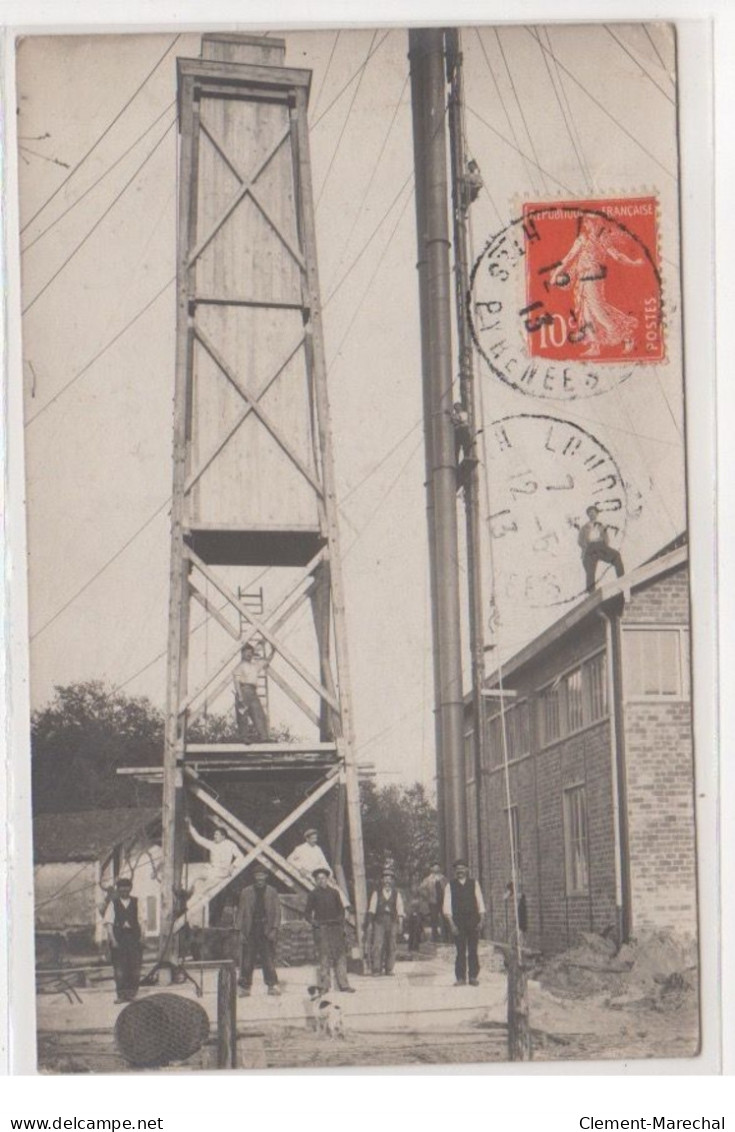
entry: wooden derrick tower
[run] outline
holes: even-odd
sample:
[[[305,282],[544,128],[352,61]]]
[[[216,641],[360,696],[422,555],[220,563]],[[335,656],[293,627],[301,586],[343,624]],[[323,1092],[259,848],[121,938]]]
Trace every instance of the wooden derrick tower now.
[[[366,894],[323,340],[317,267],[307,115],[310,71],[284,67],[284,40],[215,34],[203,37],[201,59],[178,59],[178,99],[180,139],[174,465],[166,723],[163,780],[164,857],[161,940],[164,957],[176,948],[176,892],[182,882],[187,794],[209,808],[245,853],[243,869],[257,858],[285,884],[306,890],[311,886],[278,851],[278,840],[321,798],[331,799],[330,851],[337,876],[351,889],[359,933],[365,911]],[[296,742],[212,744],[189,742],[187,731],[217,697],[229,693],[242,646],[249,641],[273,656],[267,677],[299,711],[305,737]],[[305,783],[298,805],[268,833],[256,832],[228,808],[228,785],[265,777]],[[193,661],[192,603],[206,609],[212,631],[228,644],[213,666]],[[239,585],[254,567],[268,567],[265,607],[257,613]],[[295,613],[310,604],[313,626],[308,648],[299,634],[289,637]],[[350,882],[341,871],[343,860],[349,860]]]

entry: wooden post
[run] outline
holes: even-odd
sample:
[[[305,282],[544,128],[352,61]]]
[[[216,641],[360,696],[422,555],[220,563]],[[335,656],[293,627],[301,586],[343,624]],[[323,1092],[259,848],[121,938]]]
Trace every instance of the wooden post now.
[[[532,1059],[532,1054],[528,999],[527,972],[524,966],[522,950],[519,941],[516,913],[510,916],[510,939],[506,957],[507,973],[507,1012],[508,1034],[508,1055],[510,1061],[528,1061]]]
[[[233,962],[227,962],[221,966],[218,973],[217,992],[217,1068],[237,1068],[237,1022],[236,1015],[237,1001],[236,970]]]
[[[307,117],[307,93],[300,88],[296,93],[295,106],[292,112],[295,122],[297,185],[300,198],[299,214],[306,270],[305,283],[308,301],[309,319],[306,329],[315,400],[324,497],[323,501],[329,559],[336,667],[339,686],[338,712],[341,723],[341,736],[337,738],[338,751],[343,760],[358,940],[361,944],[362,925],[367,909],[367,896],[358,777],[357,772],[345,618],[345,605],[337,514],[337,507],[326,373],[326,362],[320,304]]]

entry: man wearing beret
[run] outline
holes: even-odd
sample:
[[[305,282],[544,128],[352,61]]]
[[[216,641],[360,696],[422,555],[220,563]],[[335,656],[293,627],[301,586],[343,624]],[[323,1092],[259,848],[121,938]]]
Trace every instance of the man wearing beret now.
[[[478,986],[479,965],[478,946],[485,910],[483,897],[478,882],[470,877],[466,860],[458,859],[454,864],[454,877],[447,885],[444,892],[443,912],[453,937],[456,949],[455,974],[457,986],[464,985],[468,979],[471,986]]]
[[[343,901],[338,890],[330,884],[330,873],[327,868],[322,867],[314,870],[313,876],[315,887],[308,896],[303,915],[314,927],[319,966],[317,979],[320,991],[325,992],[331,988],[331,973],[333,969],[338,988],[345,993],[353,993],[354,989],[349,984],[347,974],[347,959],[345,933],[345,913]]]

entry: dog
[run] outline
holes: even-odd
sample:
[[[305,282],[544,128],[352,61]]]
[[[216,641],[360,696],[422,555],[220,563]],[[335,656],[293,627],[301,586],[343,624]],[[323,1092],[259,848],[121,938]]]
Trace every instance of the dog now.
[[[324,992],[317,986],[309,986],[307,990],[307,1020],[310,1028],[320,1035],[333,1039],[341,1039],[345,1037],[342,1011],[339,1005],[324,997]]]

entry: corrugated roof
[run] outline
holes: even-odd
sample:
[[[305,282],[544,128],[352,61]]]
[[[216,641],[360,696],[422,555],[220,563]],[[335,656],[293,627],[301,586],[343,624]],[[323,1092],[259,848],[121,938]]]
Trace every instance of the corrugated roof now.
[[[160,809],[149,807],[140,807],[37,815],[33,821],[34,859],[36,864],[58,862],[96,860],[108,855],[117,845],[127,843],[142,830],[160,820]]]

